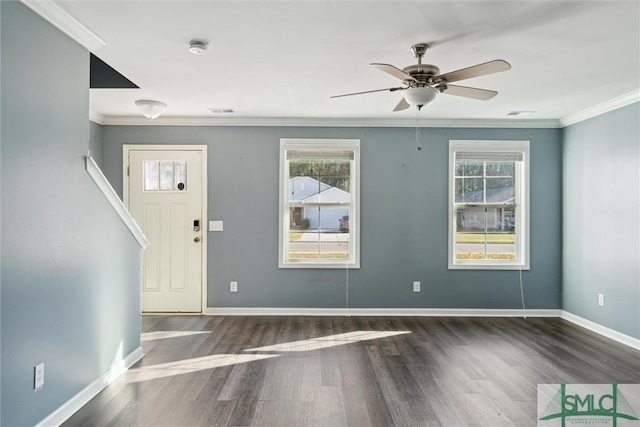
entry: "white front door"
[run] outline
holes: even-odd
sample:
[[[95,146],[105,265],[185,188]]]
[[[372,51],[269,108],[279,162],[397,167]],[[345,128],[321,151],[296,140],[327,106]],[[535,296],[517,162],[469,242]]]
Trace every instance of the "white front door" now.
[[[142,293],[142,312],[202,312],[202,257],[205,220],[203,213],[202,188],[203,184],[203,150],[149,150],[143,149],[129,149],[129,209],[151,244],[145,252]]]

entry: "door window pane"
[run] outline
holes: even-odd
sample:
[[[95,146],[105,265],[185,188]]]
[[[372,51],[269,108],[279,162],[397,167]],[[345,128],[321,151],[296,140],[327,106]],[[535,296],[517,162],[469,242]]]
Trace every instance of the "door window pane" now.
[[[174,170],[174,186],[173,190],[182,191],[186,189],[187,177],[187,167],[186,162],[182,161],[183,162],[173,162]]]
[[[145,161],[145,168],[144,191],[157,191],[159,188],[159,163],[156,161]]]
[[[173,162],[160,162],[160,191],[169,191],[173,189],[172,185],[173,167]]]
[[[187,162],[183,161],[171,162],[173,161],[144,161],[144,191],[186,191],[187,169]]]

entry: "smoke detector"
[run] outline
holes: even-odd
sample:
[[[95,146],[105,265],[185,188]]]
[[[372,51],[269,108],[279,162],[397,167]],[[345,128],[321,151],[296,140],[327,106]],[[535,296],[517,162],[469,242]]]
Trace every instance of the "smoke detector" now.
[[[192,40],[189,44],[189,52],[190,52],[197,55],[203,54],[208,48],[208,44],[204,41]]]

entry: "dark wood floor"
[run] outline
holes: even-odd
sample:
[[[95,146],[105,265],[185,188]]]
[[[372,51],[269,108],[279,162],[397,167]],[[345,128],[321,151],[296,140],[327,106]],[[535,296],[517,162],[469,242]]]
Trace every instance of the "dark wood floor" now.
[[[557,318],[325,317],[306,317],[156,316],[143,318],[143,347],[147,356],[68,420],[63,426],[481,426],[536,426],[537,384],[640,383],[640,352],[597,335]],[[203,331],[207,333],[170,337],[153,336],[156,331]]]

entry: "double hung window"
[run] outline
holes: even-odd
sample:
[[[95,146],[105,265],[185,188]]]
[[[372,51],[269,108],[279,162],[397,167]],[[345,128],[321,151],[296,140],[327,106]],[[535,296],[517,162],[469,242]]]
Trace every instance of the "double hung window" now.
[[[529,141],[449,141],[449,269],[529,269],[529,172]]]
[[[279,268],[359,268],[359,160],[360,140],[280,139],[280,219]]]

